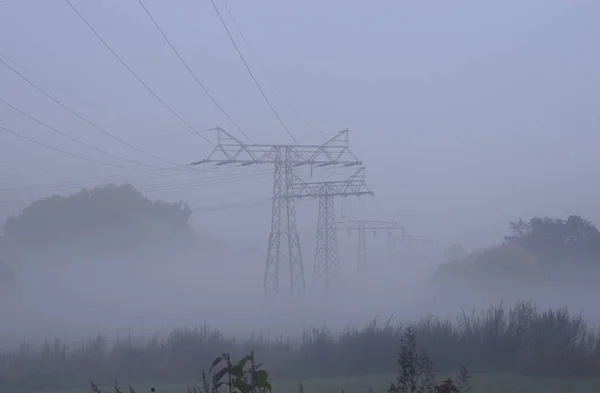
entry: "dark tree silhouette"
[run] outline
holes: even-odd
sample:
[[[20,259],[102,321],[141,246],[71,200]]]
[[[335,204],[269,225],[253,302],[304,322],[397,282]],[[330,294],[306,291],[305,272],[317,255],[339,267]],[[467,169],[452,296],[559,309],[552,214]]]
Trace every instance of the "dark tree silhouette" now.
[[[444,293],[448,291],[460,292],[463,287],[493,296],[503,296],[500,300],[516,295],[528,297],[536,290],[540,291],[562,289],[569,291],[585,290],[597,287],[596,283],[600,273],[600,232],[591,222],[573,214],[566,219],[533,217],[528,221],[521,220],[510,223],[511,235],[505,237],[503,244],[470,253],[467,257],[455,259],[439,265],[432,277],[432,283]],[[510,283],[510,291],[506,291],[506,283]]]
[[[39,254],[73,252],[94,253],[98,255],[144,247],[172,244],[174,240],[190,239],[192,232],[188,222],[191,215],[189,207],[184,202],[170,203],[162,201],[152,201],[144,196],[130,184],[116,185],[111,184],[100,188],[86,189],[67,197],[55,195],[32,203],[16,216],[8,218],[5,225],[5,246],[20,254]]]
[[[591,222],[573,214],[565,220],[547,217],[543,218],[535,217],[526,222],[522,220],[509,224],[513,235],[505,237],[505,243],[519,245],[533,253],[544,267],[550,271],[567,266],[582,266],[586,264],[600,265],[600,232]]]

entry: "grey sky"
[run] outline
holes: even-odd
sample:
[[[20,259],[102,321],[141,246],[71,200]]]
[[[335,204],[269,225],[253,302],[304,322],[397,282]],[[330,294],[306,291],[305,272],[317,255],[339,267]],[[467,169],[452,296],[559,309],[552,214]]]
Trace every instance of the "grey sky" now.
[[[599,173],[600,89],[600,3],[593,1],[278,1],[227,1],[248,40],[286,97],[311,121],[330,135],[343,127],[351,130],[351,149],[367,164],[367,181],[377,196],[337,203],[350,218],[397,220],[413,232],[435,236],[443,242],[460,242],[469,247],[497,243],[507,231],[508,221],[529,216],[580,214],[600,224],[597,206],[600,189],[594,182]],[[208,155],[211,146],[187,129],[154,99],[93,35],[63,0],[6,0],[0,3],[0,52],[25,68],[28,77],[94,122],[135,146],[171,161],[185,164]],[[131,181],[151,197],[188,200],[193,208],[263,200],[271,195],[271,179],[267,176],[216,184],[214,179],[222,172],[232,179],[243,170],[212,169],[207,173],[155,173],[103,167],[56,153],[0,132],[0,217],[19,211],[25,201],[56,191],[63,193],[107,179]],[[256,142],[285,143],[291,141],[253,85],[208,0],[149,0],[144,2],[172,41],[212,94]],[[156,93],[199,131],[218,125],[237,132],[194,82],[134,0],[71,1],[114,49]],[[114,141],[72,116],[0,65],[0,97],[72,136],[119,156],[157,166],[166,165]],[[200,233],[225,241],[265,246],[271,209],[267,206],[196,213],[193,224]],[[128,165],[77,144],[34,123],[0,104],[0,124],[44,143],[97,160]],[[310,129],[281,101],[237,35],[238,42],[265,91],[301,143],[320,143],[326,137]],[[307,235],[316,221],[316,203],[306,202],[299,206]],[[189,188],[196,177],[211,178],[204,186]]]

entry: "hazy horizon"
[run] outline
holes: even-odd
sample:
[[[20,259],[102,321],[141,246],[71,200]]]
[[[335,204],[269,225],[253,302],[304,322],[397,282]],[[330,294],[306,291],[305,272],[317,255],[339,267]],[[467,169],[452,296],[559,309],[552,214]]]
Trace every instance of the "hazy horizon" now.
[[[332,326],[361,325],[376,317],[419,317],[438,310],[427,283],[449,244],[459,244],[471,250],[501,243],[512,221],[538,216],[565,217],[575,214],[600,224],[600,187],[593,184],[600,162],[600,72],[599,3],[554,1],[453,2],[333,1],[278,2],[227,0],[228,7],[269,76],[264,74],[220,1],[214,1],[260,85],[293,136],[302,144],[321,144],[341,129],[349,129],[350,149],[366,167],[366,183],[375,195],[335,199],[337,220],[396,221],[412,235],[432,237],[436,244],[419,251],[421,258],[390,260],[395,250],[386,233],[368,234],[370,277],[356,283],[357,234],[338,233],[340,259],[348,290],[326,304],[312,301],[292,307],[278,303],[271,315],[262,314],[262,284],[271,218],[274,167],[267,165],[240,167],[207,165],[188,170],[164,170],[206,158],[214,147],[172,114],[115,58],[65,1],[0,0],[0,59],[99,127],[94,127],[65,110],[0,63],[0,99],[93,149],[48,129],[0,102],[0,126],[62,152],[37,145],[0,128],[0,224],[35,200],[55,194],[69,195],[83,188],[130,182],[148,198],[187,202],[193,211],[190,223],[204,249],[171,254],[139,268],[141,261],[116,260],[113,268],[82,267],[62,270],[57,262],[33,271],[23,267],[20,306],[7,307],[13,317],[1,334],[13,341],[34,335],[86,337],[104,329],[153,331],[204,323],[234,333],[272,328],[292,332],[310,325],[327,323]],[[144,4],[204,86],[251,139],[258,144],[294,143],[257,90],[209,1],[173,0],[144,0]],[[213,127],[220,126],[247,143],[251,143],[212,102],[186,70],[137,1],[108,0],[101,2],[70,1],[74,7],[141,79],[189,125],[212,143],[217,143]],[[295,203],[307,286],[314,261],[318,201],[309,198]],[[347,177],[348,169],[313,168],[314,180]],[[586,299],[568,299],[575,309],[591,309]],[[538,299],[559,305],[562,299]],[[297,170],[308,179],[309,167]],[[98,129],[117,135],[120,142]]]

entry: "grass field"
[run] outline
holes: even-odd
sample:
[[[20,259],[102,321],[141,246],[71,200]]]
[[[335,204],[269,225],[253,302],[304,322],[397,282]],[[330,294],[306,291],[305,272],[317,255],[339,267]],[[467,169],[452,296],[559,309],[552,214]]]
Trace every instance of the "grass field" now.
[[[600,393],[600,379],[584,378],[538,378],[509,374],[477,374],[472,377],[470,393]],[[364,377],[331,378],[323,379],[314,379],[302,381],[305,393],[341,393],[342,389],[347,393],[368,393],[369,387],[376,393],[386,393],[390,383],[396,376],[391,375],[376,375]],[[276,393],[298,393],[299,381],[274,381],[272,390]],[[187,393],[187,388],[185,384],[179,385],[156,385],[156,393]],[[89,393],[90,389],[72,389],[68,390],[40,391],[36,393]],[[138,393],[149,392],[152,384],[133,384]],[[122,381],[122,389],[127,387],[126,381]],[[112,389],[106,388],[107,393],[112,393]]]

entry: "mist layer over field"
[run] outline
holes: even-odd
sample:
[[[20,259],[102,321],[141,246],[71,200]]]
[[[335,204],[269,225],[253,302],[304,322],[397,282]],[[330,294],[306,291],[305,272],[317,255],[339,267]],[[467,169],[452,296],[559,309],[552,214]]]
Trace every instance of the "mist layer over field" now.
[[[86,259],[86,263],[59,262],[18,269],[18,287],[2,300],[3,314],[1,340],[3,348],[14,347],[25,338],[32,343],[39,343],[45,338],[57,337],[74,344],[100,332],[111,340],[131,334],[134,338],[145,339],[156,333],[167,334],[174,328],[199,326],[206,323],[232,336],[247,336],[253,333],[261,333],[271,337],[278,335],[299,336],[306,327],[325,326],[336,332],[350,326],[362,326],[377,318],[380,323],[406,321],[428,316],[453,317],[503,302],[510,307],[515,301],[531,299],[541,307],[559,307],[568,305],[572,312],[584,311],[589,322],[596,322],[598,317],[589,289],[574,285],[569,289],[531,288],[527,291],[511,291],[510,283],[506,283],[506,291],[481,293],[463,288],[451,294],[439,294],[431,283],[431,271],[418,266],[420,261],[405,261],[373,260],[367,275],[357,276],[353,264],[348,263],[343,284],[326,298],[310,292],[295,298],[284,292],[276,299],[266,297],[260,285],[264,264],[263,257],[232,253],[222,250],[215,250],[212,263],[199,261],[211,259],[207,254],[192,250],[160,253],[137,258]]]

